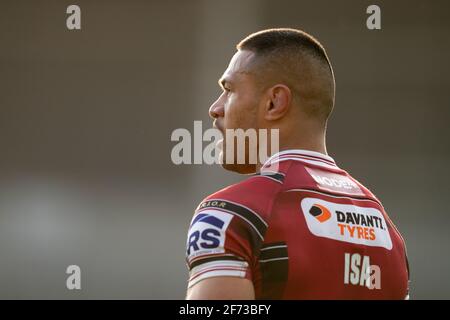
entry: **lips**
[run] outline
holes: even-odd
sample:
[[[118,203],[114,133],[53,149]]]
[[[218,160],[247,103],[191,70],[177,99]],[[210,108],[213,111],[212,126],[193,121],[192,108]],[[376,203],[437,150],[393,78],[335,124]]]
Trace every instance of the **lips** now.
[[[216,119],[213,123],[213,127],[221,131],[222,133],[223,131],[223,129],[218,123]]]

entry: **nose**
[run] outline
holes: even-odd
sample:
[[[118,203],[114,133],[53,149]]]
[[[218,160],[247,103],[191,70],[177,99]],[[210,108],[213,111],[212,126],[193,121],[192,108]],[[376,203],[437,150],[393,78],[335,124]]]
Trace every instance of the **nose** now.
[[[211,118],[215,119],[224,116],[224,108],[223,103],[221,97],[220,97],[210,106],[209,110],[209,114]]]

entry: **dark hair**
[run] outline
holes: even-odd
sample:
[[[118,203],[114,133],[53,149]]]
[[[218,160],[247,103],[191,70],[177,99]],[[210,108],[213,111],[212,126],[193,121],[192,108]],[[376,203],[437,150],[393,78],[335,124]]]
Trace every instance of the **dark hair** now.
[[[310,97],[310,102],[307,107],[306,99],[301,100],[305,106],[304,111],[311,115],[315,115],[323,120],[327,120],[334,106],[334,74],[329,60],[325,50],[321,44],[312,36],[300,30],[285,28],[278,28],[259,31],[248,36],[237,44],[237,50],[249,50],[255,54],[256,67],[259,72],[266,72],[270,69],[269,65],[273,63],[286,82],[293,88],[297,88],[296,92],[302,95],[301,91],[303,90],[303,97]],[[305,81],[302,77],[306,75],[309,76],[324,76],[320,82]],[[262,63],[258,65],[258,60]]]
[[[237,44],[236,48],[239,50],[248,50],[254,52],[259,55],[266,55],[281,50],[298,50],[302,52],[308,53],[328,64],[330,70],[332,70],[331,65],[325,50],[318,40],[317,40],[312,36],[301,30],[286,28],[277,28],[275,29],[270,29],[259,31],[248,36]]]

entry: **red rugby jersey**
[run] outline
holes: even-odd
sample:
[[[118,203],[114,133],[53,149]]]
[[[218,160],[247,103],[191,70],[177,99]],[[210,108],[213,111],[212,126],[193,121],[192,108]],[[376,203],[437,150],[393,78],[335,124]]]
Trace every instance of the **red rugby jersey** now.
[[[187,243],[187,263],[189,270],[189,287],[204,279],[217,276],[245,277],[253,282],[257,299],[404,299],[408,297],[409,272],[404,240],[386,213],[380,201],[365,187],[336,165],[331,157],[315,152],[303,150],[289,150],[278,153],[269,159],[258,174],[252,176],[241,182],[223,189],[207,197],[197,208],[189,228]]]

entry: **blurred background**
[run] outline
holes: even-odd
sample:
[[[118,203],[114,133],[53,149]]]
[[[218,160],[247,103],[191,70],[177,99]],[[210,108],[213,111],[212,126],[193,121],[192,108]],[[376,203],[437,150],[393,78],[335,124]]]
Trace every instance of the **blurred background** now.
[[[207,110],[220,92],[217,82],[234,52],[236,43],[250,33],[269,27],[290,27],[303,29],[318,38],[326,48],[333,64],[337,82],[336,106],[328,128],[328,150],[340,166],[350,172],[377,195],[406,240],[411,269],[411,295],[413,299],[450,298],[450,213],[447,202],[449,194],[449,114],[450,1],[359,1],[289,0],[91,1],[33,1],[9,0],[0,3],[0,299],[183,299],[185,294],[187,274],[184,258],[187,228],[195,207],[206,195],[243,178],[214,165],[174,165],[171,161],[171,132],[179,127],[193,131],[193,120],[202,120],[210,126]],[[69,31],[66,27],[66,9],[72,3],[81,7],[81,30]],[[81,266],[81,290],[66,290],[66,267],[73,264]],[[381,7],[381,30],[368,30],[366,8],[373,3]]]

